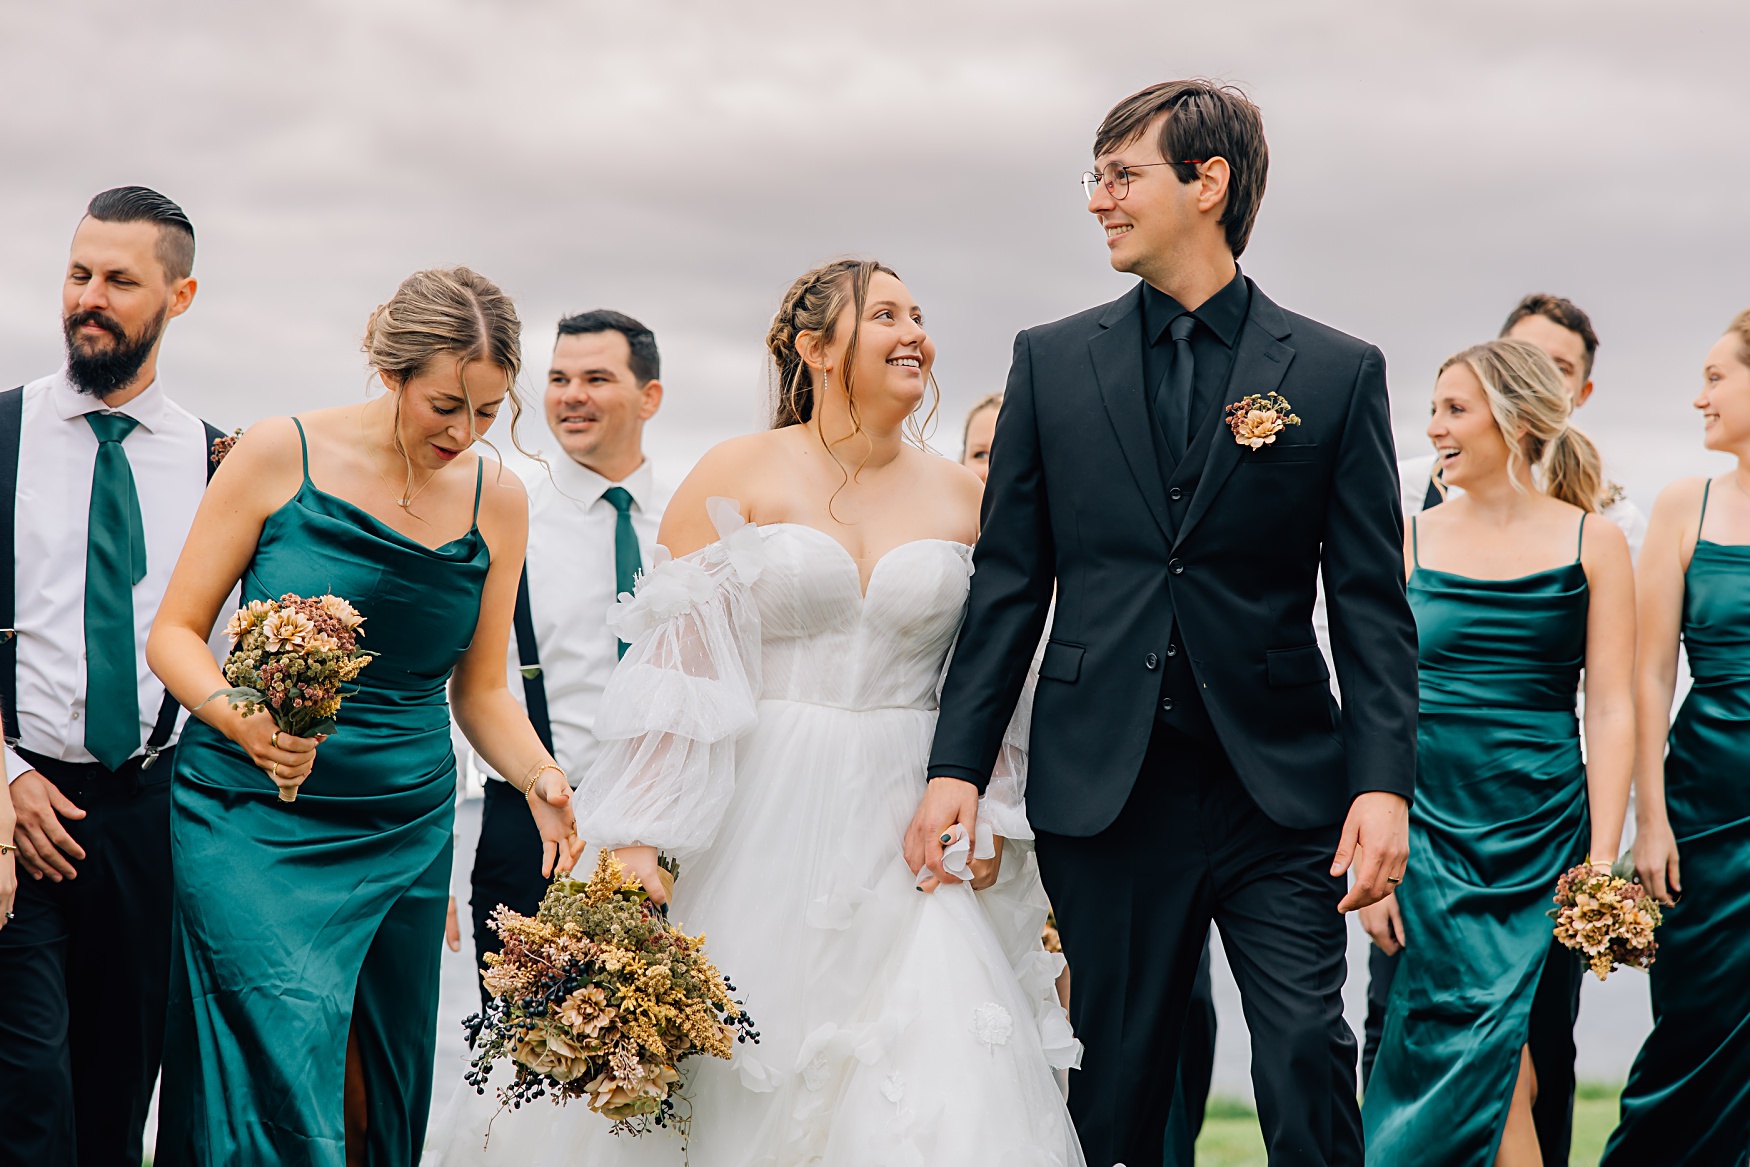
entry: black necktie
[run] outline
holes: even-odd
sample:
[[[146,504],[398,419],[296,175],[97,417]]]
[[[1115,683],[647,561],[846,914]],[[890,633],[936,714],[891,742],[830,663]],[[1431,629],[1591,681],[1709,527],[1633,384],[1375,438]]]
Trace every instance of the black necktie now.
[[[1173,343],[1171,363],[1156,392],[1155,403],[1156,415],[1170,449],[1177,455],[1183,455],[1188,448],[1194,384],[1194,358],[1190,340],[1196,324],[1196,318],[1187,313],[1178,316],[1170,322],[1168,331]]]

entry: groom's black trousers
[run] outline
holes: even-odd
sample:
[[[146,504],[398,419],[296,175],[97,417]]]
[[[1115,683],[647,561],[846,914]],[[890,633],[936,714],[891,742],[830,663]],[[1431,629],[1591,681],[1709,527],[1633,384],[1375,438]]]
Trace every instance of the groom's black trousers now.
[[[166,750],[145,773],[137,757],[113,772],[96,763],[78,764],[21,752],[25,760],[87,814],[62,825],[86,852],[72,881],[34,880],[20,864],[15,919],[0,931],[0,1167],[138,1167],[142,1159],[143,1130],[163,1051],[170,960],[172,886],[169,825],[169,790],[175,750]]]
[[[1253,1042],[1253,1076],[1261,1124],[1272,1167],[1302,1165],[1360,1167],[1363,1145],[1355,1090],[1356,1042],[1343,1017],[1346,929],[1337,908],[1345,882],[1328,874],[1341,825],[1305,830],[1288,829],[1270,821],[1249,797],[1220,748],[1158,725],[1134,789],[1115,823],[1087,839],[1038,832],[1037,854],[1073,976],[1072,1019],[1085,1048],[1082,1069],[1071,1076],[1069,1105],[1090,1167],[1162,1163],[1165,1131],[1194,976],[1211,919],[1221,931]]]
[[[490,915],[500,903],[523,915],[534,916],[550,883],[542,874],[543,843],[525,796],[508,782],[490,778],[485,784],[480,834],[471,875],[471,909],[476,958],[483,972],[485,954],[500,952],[503,942],[489,926]],[[490,998],[482,983],[478,985],[483,1008]]]

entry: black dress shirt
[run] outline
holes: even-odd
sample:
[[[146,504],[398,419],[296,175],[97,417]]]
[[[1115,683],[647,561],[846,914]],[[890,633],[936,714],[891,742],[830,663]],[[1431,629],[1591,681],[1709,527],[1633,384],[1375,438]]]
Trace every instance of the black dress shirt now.
[[[1193,399],[1189,404],[1189,444],[1195,449],[1199,432],[1213,424],[1211,410],[1224,403],[1236,347],[1249,307],[1250,289],[1237,270],[1234,279],[1189,314],[1197,323],[1189,339],[1194,360]],[[1163,666],[1157,717],[1163,723],[1191,737],[1212,743],[1217,739],[1187,654],[1181,651],[1176,613]],[[1174,298],[1145,282],[1143,286],[1144,377],[1152,413],[1156,390],[1166,376],[1173,360],[1173,343],[1168,329],[1173,320],[1187,312]],[[1187,450],[1175,450],[1162,459],[1163,474],[1169,479],[1169,500],[1176,519],[1181,518],[1195,488],[1196,469],[1175,465],[1186,457]],[[1167,440],[1161,428],[1164,418],[1154,418],[1164,451]]]
[[[1225,391],[1232,367],[1234,350],[1249,309],[1250,290],[1242,275],[1236,270],[1235,278],[1189,314],[1198,322],[1190,338],[1194,361],[1194,393],[1189,414],[1191,441],[1208,421],[1208,412]],[[1146,393],[1152,409],[1155,391],[1165,377],[1173,359],[1173,344],[1168,331],[1171,321],[1187,312],[1173,297],[1145,282],[1143,286],[1144,377]],[[1182,456],[1184,451],[1174,450],[1175,456]],[[1156,418],[1157,428],[1163,419]]]

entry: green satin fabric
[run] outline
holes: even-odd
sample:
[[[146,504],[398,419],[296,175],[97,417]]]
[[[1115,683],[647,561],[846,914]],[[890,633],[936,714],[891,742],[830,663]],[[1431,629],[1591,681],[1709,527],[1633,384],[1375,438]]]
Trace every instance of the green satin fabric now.
[[[1605,1164],[1641,1166],[1661,1161],[1727,1167],[1750,1162],[1750,547],[1698,541],[1686,575],[1682,630],[1694,684],[1673,722],[1665,768],[1667,808],[1680,853],[1682,892],[1680,903],[1665,910],[1657,957],[1650,971],[1654,1026],[1634,1064],[1621,1101],[1621,1124],[1606,1147]]]
[[[1394,983],[1379,1051],[1363,1106],[1367,1163],[1372,1167],[1470,1167],[1492,1163],[1506,1120],[1537,983],[1551,946],[1550,897],[1561,871],[1584,858],[1587,826],[1586,787],[1575,709],[1578,678],[1584,661],[1589,591],[1579,562],[1512,580],[1479,580],[1416,567],[1407,585],[1419,635],[1420,699],[1417,790],[1410,818],[1411,862],[1399,895],[1408,943]]]
[[[440,953],[448,893],[456,776],[445,689],[452,668],[473,637],[490,554],[477,529],[440,548],[428,549],[310,482],[307,470],[301,490],[267,521],[241,587],[243,601],[330,592],[350,600],[365,617],[363,645],[381,654],[363,672],[296,803],[280,803],[273,783],[230,741],[192,718],[178,750],[171,800],[176,919],[170,1012],[161,1094],[157,1165],[344,1165],[343,1086],[349,1025],[356,1031],[369,1101],[367,1161],[375,1167],[400,1167],[418,1162],[432,1089]]]

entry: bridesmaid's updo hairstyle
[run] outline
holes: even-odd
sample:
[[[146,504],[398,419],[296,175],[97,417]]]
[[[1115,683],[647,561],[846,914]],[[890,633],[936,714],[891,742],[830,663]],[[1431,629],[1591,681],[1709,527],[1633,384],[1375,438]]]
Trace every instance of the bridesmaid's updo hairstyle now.
[[[1737,337],[1739,348],[1737,358],[1742,365],[1750,366],[1750,309],[1746,309],[1734,317],[1727,331]]]
[[[1509,471],[1515,481],[1520,460],[1530,463],[1546,494],[1591,513],[1603,509],[1604,487],[1600,454],[1589,438],[1571,424],[1572,402],[1550,357],[1534,345],[1520,340],[1498,339],[1466,349],[1443,362],[1440,373],[1462,362],[1482,384],[1493,418],[1509,447]]]
[[[495,283],[469,268],[459,267],[418,271],[403,280],[390,300],[372,311],[361,346],[373,371],[399,388],[425,371],[439,355],[453,354],[461,371],[461,390],[472,427],[475,407],[466,380],[467,365],[482,361],[504,371],[511,418],[511,441],[518,446],[516,430],[522,407],[516,384],[521,365],[521,323],[511,300]],[[394,448],[408,461],[409,485],[412,481],[412,466],[400,437],[401,398],[398,392],[395,398]],[[475,440],[492,445],[478,434]]]

